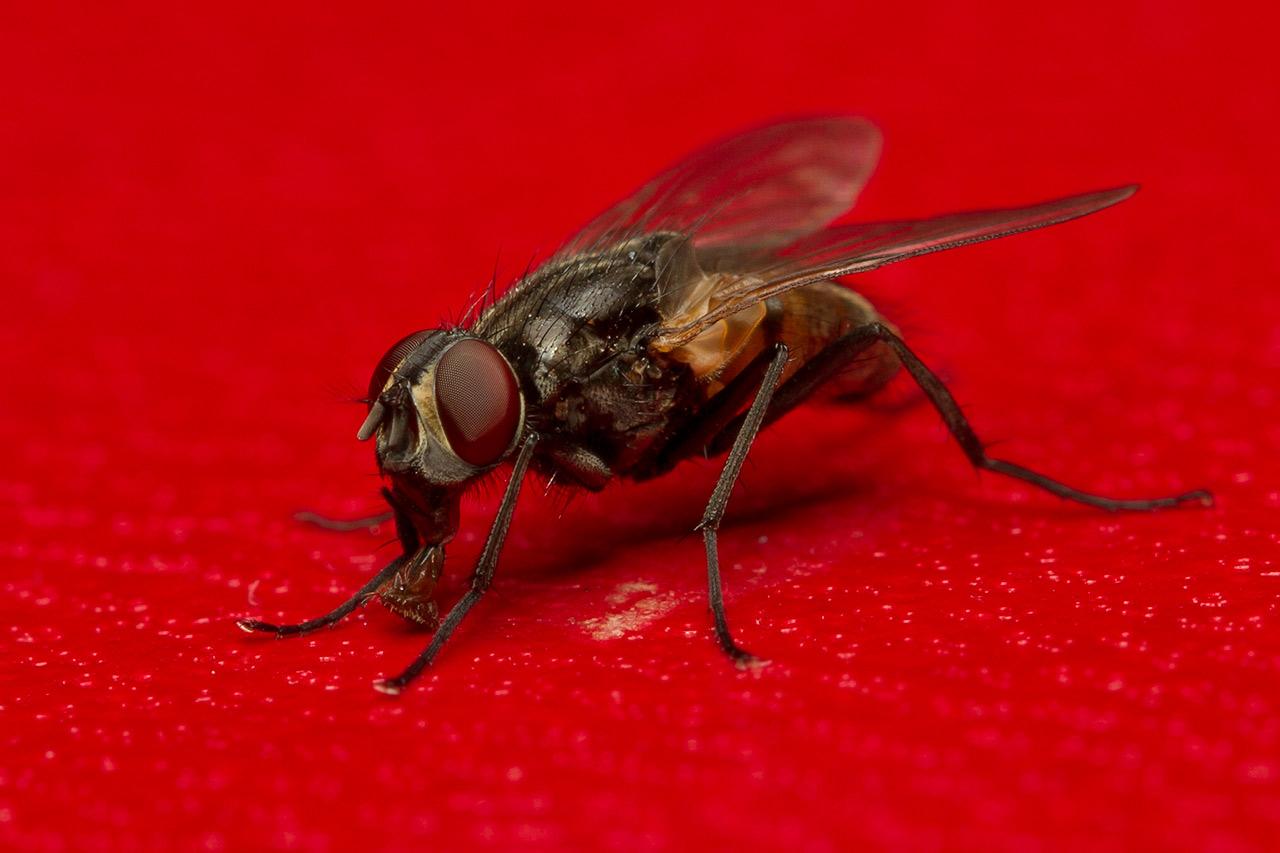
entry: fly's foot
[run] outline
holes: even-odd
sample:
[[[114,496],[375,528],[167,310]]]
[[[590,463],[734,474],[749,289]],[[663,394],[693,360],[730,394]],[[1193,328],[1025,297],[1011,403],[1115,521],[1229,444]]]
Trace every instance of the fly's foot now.
[[[756,656],[744,650],[738,649],[735,654],[731,655],[736,668],[741,671],[757,671],[769,665],[771,661]]]
[[[378,679],[373,684],[374,689],[384,694],[392,696],[397,696],[401,694],[403,687],[396,679]]]
[[[737,669],[743,671],[758,670],[768,665],[770,661],[759,657],[738,646],[727,636],[718,637],[722,649],[729,657]]]
[[[1197,503],[1202,506],[1207,507],[1211,507],[1215,506],[1215,499],[1213,495],[1209,490],[1203,489],[1198,489],[1180,496],[1176,499],[1180,503]]]

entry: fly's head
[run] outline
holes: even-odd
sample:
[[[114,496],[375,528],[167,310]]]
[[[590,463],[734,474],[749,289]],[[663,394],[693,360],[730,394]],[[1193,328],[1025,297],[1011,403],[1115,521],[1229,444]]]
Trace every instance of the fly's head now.
[[[414,529],[398,531],[406,552],[397,574],[378,592],[386,607],[414,623],[434,629],[439,614],[432,594],[443,567],[445,546],[457,530],[460,499],[469,484],[505,459],[515,447],[524,426],[525,404],[512,368],[503,355],[487,341],[461,330],[426,330],[412,334],[393,345],[378,363],[370,379],[367,416],[358,433],[360,441],[374,439],[379,469],[390,482],[388,494],[398,513],[398,528],[408,521]]]
[[[515,448],[524,426],[525,404],[511,364],[492,344],[463,330],[432,330],[416,332],[393,345],[378,363],[370,379],[367,416],[358,433],[359,440],[375,439],[379,468],[392,482],[394,492],[416,497],[406,508],[411,516],[435,515],[444,508],[420,504],[452,503],[454,516],[463,488],[507,458]],[[423,518],[414,518],[426,545],[444,541]]]

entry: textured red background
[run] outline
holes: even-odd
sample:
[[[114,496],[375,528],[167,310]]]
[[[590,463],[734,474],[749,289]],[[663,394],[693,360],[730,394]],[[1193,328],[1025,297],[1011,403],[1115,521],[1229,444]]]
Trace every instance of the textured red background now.
[[[750,14],[736,4],[529,11],[476,4],[449,13],[368,7],[334,16],[309,4],[247,12],[35,5],[0,12],[0,272],[4,285],[0,388],[0,846],[321,847],[480,843],[624,847],[881,845],[1262,847],[1280,823],[1280,548],[1280,375],[1274,26],[1255,17],[1231,21],[1220,3],[1090,3],[1032,12],[1013,2],[980,13],[900,4],[786,4]],[[334,631],[284,644],[239,634],[233,616],[304,617],[328,608],[390,556],[387,532],[333,536],[291,522],[298,507],[352,515],[377,507],[370,448],[354,442],[358,393],[376,356],[398,335],[458,314],[499,258],[508,276],[606,203],[696,144],[783,113],[861,112],[884,127],[887,153],[856,215],[878,219],[1015,203],[1131,181],[1145,184],[1135,200],[1082,222],[890,268],[858,279],[948,377],[982,433],[1006,456],[1123,496],[1213,486],[1218,509],[1110,517],[971,472],[930,411],[797,413],[762,439],[738,492],[722,542],[730,616],[744,644],[775,662],[755,676],[728,667],[710,640],[699,541],[689,534],[717,469],[695,465],[645,487],[623,486],[568,505],[534,491],[520,508],[496,586],[418,688],[393,701],[369,687],[410,660],[425,641],[376,605]],[[495,500],[477,496],[449,563],[456,595]]]

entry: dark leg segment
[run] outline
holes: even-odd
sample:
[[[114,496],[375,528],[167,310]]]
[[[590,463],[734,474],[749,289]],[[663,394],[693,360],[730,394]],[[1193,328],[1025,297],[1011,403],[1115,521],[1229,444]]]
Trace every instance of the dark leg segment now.
[[[374,595],[404,567],[419,549],[420,541],[412,522],[398,506],[389,490],[384,489],[382,493],[393,509],[389,515],[396,519],[397,532],[402,548],[402,555],[394,560],[367,582],[348,600],[326,615],[297,624],[279,625],[251,619],[238,620],[236,625],[246,632],[264,632],[275,633],[278,638],[301,635],[338,622]]]
[[[703,534],[707,561],[709,596],[718,643],[741,669],[761,662],[757,658],[735,644],[730,633],[725,612],[718,560],[717,533],[733,488],[739,476],[742,465],[763,422],[775,390],[788,361],[789,353],[785,345],[777,344],[756,396],[741,423],[731,450],[710,498],[699,527]]]
[[[1212,495],[1206,490],[1196,490],[1178,495],[1149,499],[1115,499],[1084,492],[1014,463],[990,457],[949,391],[938,377],[924,364],[890,328],[879,322],[873,322],[857,329],[835,342],[796,373],[779,392],[765,422],[771,422],[802,401],[821,385],[874,343],[882,342],[890,347],[942,417],[946,426],[974,466],[1027,482],[1062,498],[1111,511],[1142,511],[1173,507],[1185,504],[1213,505]],[[716,441],[715,445],[724,445],[736,424],[730,424]]]
[[[473,574],[471,587],[449,612],[440,625],[427,648],[397,677],[376,682],[374,687],[382,692],[394,695],[399,693],[430,664],[470,609],[478,602],[492,582],[499,555],[510,525],[521,486],[528,469],[538,437],[531,434],[522,445],[498,511]]]
[[[237,626],[248,633],[263,632],[273,633],[279,638],[301,635],[333,624],[344,618],[374,595],[386,582],[390,580],[406,561],[409,555],[401,555],[385,567],[366,583],[349,599],[337,608],[326,615],[297,624],[277,625],[253,619],[242,619],[237,621]]]

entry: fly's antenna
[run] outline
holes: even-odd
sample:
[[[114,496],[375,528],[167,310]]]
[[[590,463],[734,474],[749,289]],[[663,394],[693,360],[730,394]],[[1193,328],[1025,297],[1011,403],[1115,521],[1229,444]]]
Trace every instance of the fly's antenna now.
[[[375,401],[372,405],[366,418],[357,432],[357,439],[362,442],[367,440],[372,437],[386,415],[386,408],[381,401]]]

